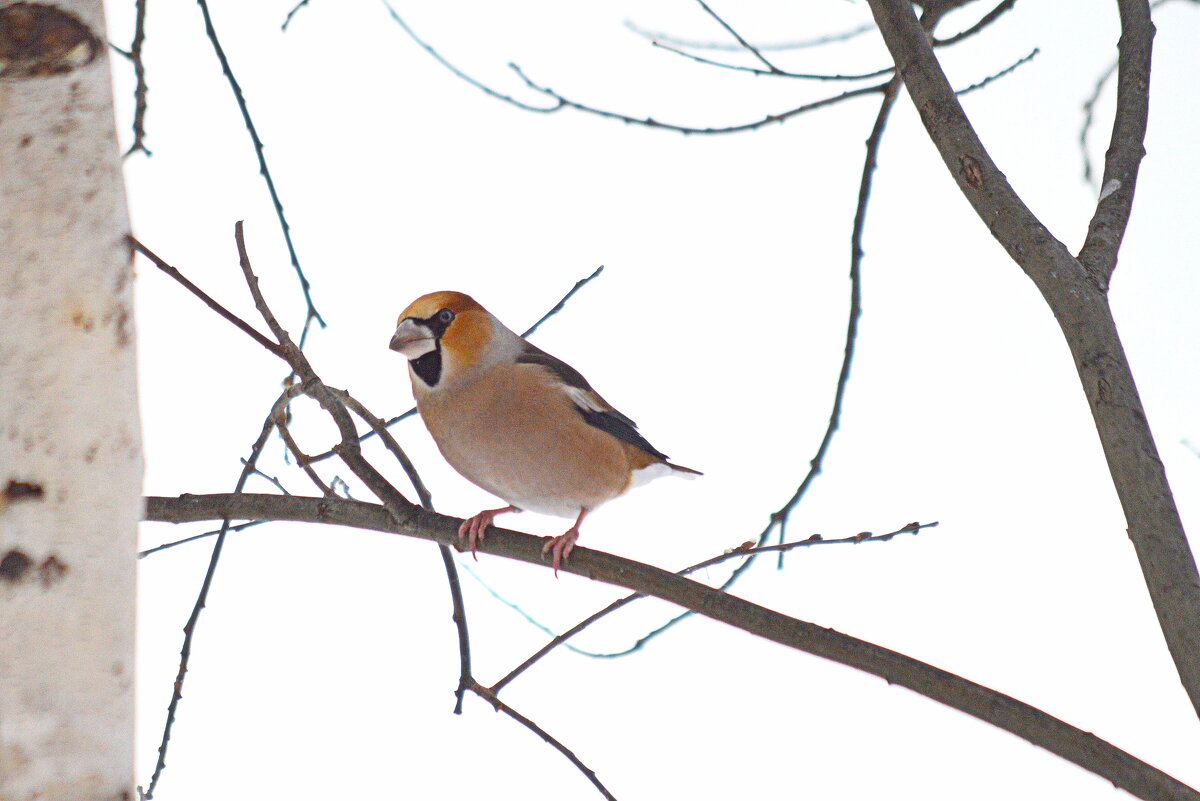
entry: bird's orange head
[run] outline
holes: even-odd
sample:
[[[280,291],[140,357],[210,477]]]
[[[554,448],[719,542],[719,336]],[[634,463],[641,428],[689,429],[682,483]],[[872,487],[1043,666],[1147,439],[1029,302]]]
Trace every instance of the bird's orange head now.
[[[459,370],[476,364],[494,339],[497,322],[484,308],[468,295],[454,291],[438,291],[421,296],[412,302],[399,316],[396,329],[389,347],[408,358],[414,373],[432,388],[441,380],[446,355]]]

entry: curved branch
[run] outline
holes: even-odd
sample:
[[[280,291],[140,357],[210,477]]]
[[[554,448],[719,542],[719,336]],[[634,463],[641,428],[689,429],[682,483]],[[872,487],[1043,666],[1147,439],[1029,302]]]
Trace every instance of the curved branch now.
[[[568,107],[598,116],[652,128],[690,134],[710,135],[734,133],[756,129],[770,124],[781,123],[792,117],[862,95],[885,91],[887,82],[845,91],[840,94],[820,99],[780,113],[769,115],[760,120],[730,126],[701,128],[661,122],[650,117],[640,118],[601,109],[571,100],[559,94],[555,90],[539,85],[526,76],[517,64],[509,64],[529,88],[542,93]]]
[[[943,39],[934,38],[933,45],[937,47],[952,45],[973,35],[987,27],[1003,14],[1011,9],[1015,4],[1016,0],[1001,0],[1000,3],[971,26],[957,34]]]
[[[264,153],[264,147],[251,116],[240,85],[236,79],[216,32],[206,0],[197,0],[205,25],[205,30],[232,91],[253,145],[260,169],[274,207],[289,254],[291,262],[298,279],[306,305],[306,318],[301,339],[302,347],[311,322],[315,321],[324,329],[326,323],[316,308],[311,296],[311,286],[301,266],[291,235],[291,228],[285,216],[283,206],[267,164]]]
[[[834,74],[800,73],[777,69],[766,69],[726,63],[693,54],[669,44],[656,40],[651,42],[652,46],[680,56],[701,64],[729,70],[749,73],[758,76],[824,81],[852,81],[878,77],[892,73],[895,67],[887,67],[865,73],[851,74]]]
[[[444,57],[432,46],[419,37],[416,33],[395,10],[387,0],[381,0],[390,16],[414,42],[439,63],[457,77],[472,86],[492,97],[503,101],[523,110],[540,113],[552,113],[559,110],[563,107],[561,103],[547,107],[533,106],[493,89],[462,71]]]
[[[992,724],[1079,765],[1147,801],[1174,799],[1200,801],[1199,793],[1165,773],[1106,742],[1018,700],[918,660],[862,640],[785,615],[655,567],[587,548],[577,548],[560,570],[623,587],[665,600],[760,637],[875,675]],[[187,522],[217,519],[263,519],[334,524],[403,535],[449,545],[455,542],[460,521],[415,508],[400,521],[383,506],[345,499],[268,495],[218,494],[147,498],[146,519],[167,522]],[[481,552],[543,566],[543,538],[504,529],[493,529],[479,547]]]
[[[821,35],[808,39],[755,44],[755,48],[760,52],[792,50],[817,47],[828,44],[846,41],[874,30],[874,26],[868,23],[844,31]],[[626,28],[638,35],[650,40],[665,43],[682,48],[716,51],[739,51],[744,49],[741,45],[726,42],[706,41],[681,38],[665,32],[645,30],[627,19],[624,23]]]

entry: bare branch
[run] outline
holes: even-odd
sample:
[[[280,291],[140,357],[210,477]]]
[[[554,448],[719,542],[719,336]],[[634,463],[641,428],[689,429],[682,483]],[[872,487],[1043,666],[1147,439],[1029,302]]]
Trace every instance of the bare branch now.
[[[1106,288],[1116,265],[1118,251],[1130,218],[1140,163],[1145,153],[1144,142],[1147,128],[1152,43],[1155,31],[1146,0],[1118,0],[1122,32],[1118,45],[1118,63],[1116,111],[1102,180],[1099,200],[1078,258],[1090,275],[1102,288]]]
[[[962,192],[999,243],[1034,282],[1059,323],[1077,368],[1160,626],[1182,682],[1200,716],[1200,577],[1109,306],[1105,289],[1107,272],[1124,228],[1133,187],[1124,185],[1098,204],[1097,223],[1117,225],[1120,230],[1096,237],[1091,269],[1086,269],[1022,202],[979,140],[931,49],[925,29],[917,21],[907,0],[869,0],[873,13],[929,135]],[[1135,62],[1122,70],[1134,79],[1146,79],[1152,28],[1145,0],[1119,0],[1123,26],[1121,57]],[[1120,144],[1105,170],[1114,180],[1131,179],[1140,157],[1141,139]],[[1141,100],[1126,98],[1121,128],[1135,136],[1141,129]],[[1128,94],[1146,91],[1146,86],[1126,86]]]
[[[1018,700],[899,653],[814,624],[799,620],[648,565],[580,546],[560,570],[623,587],[673,603],[752,634],[875,675],[992,724],[1079,765],[1147,801],[1182,799],[1200,801],[1200,794],[1161,771],[1106,742]],[[456,541],[459,520],[417,509],[402,523],[382,505],[339,499],[236,494],[147,498],[146,520],[184,522],[222,518],[286,520],[343,525],[413,537],[449,545]],[[546,539],[504,529],[492,529],[479,551],[545,567],[541,550]]]
[[[288,405],[295,396],[301,393],[301,385],[293,384],[279,397],[272,409],[272,418],[286,447],[296,460],[297,464],[305,473],[324,496],[334,496],[333,491],[316,472],[310,463],[310,458],[302,451],[290,432],[288,425]]]
[[[260,477],[266,480],[278,489],[282,494],[289,495],[294,493],[289,492],[278,477],[272,476],[267,474],[260,469],[255,467],[252,474]],[[247,462],[243,459],[242,461],[243,465]]]
[[[770,546],[755,547],[754,541],[745,542],[740,546],[676,572],[680,576],[685,576],[731,559],[751,558],[763,552],[792,550],[796,548],[843,544],[859,544],[867,542],[886,542],[903,533],[917,533],[922,529],[939,525],[935,522],[930,524],[911,523],[895,531],[880,535],[865,533],[843,538],[825,539],[815,534],[804,540]],[[617,652],[600,653],[584,651],[567,644],[568,640],[616,610],[646,595],[635,592],[616,601],[589,616],[562,633],[554,636],[549,642],[493,685],[492,689],[497,692],[524,672],[551,651],[562,644],[577,653],[595,658],[614,658],[628,655],[637,651],[648,641],[667,627],[661,627],[640,638],[633,646]],[[672,619],[669,626],[694,613],[689,611]],[[726,581],[719,589],[723,590],[729,585]],[[538,626],[549,633],[548,629]]]
[[[1084,115],[1080,135],[1080,145],[1084,163],[1084,180],[1090,183],[1094,182],[1094,177],[1090,155],[1088,151],[1088,136],[1093,123],[1095,106],[1107,82],[1116,71],[1118,62],[1114,61],[1103,73],[1096,83],[1092,92],[1083,104]]]
[[[742,48],[749,52],[769,70],[774,73],[779,72],[778,68],[763,56],[761,52],[747,41],[731,26],[720,16],[713,11],[703,0],[696,0],[703,10],[724,28],[729,34],[733,36]]]
[[[788,501],[770,517],[768,523],[755,540],[755,544],[761,547],[773,531],[778,527],[780,545],[785,539],[787,522],[791,512],[804,496],[821,469],[834,433],[840,425],[840,416],[854,354],[861,307],[861,288],[862,236],[872,180],[883,133],[898,92],[900,77],[896,76],[883,87],[883,98],[871,133],[866,141],[867,148],[851,239],[850,296],[844,354],[836,386],[828,424],[814,457],[810,461],[810,468]],[[625,655],[641,649],[644,645],[673,627],[693,613],[685,611],[639,638],[629,648],[607,655],[613,657]],[[727,591],[753,564],[757,555],[753,555],[734,570],[719,587]],[[782,569],[783,553],[781,549],[777,565]]]
[[[955,44],[983,30],[1015,5],[1016,0],[1001,0],[1001,2],[974,24],[959,33],[944,39],[934,38],[932,43],[934,47],[941,47]]]
[[[299,388],[307,395],[317,401],[333,420],[341,435],[341,442],[332,449],[355,474],[382,501],[396,522],[407,521],[418,508],[393,487],[380,472],[363,457],[359,437],[344,402],[349,394],[336,392],[321,381],[300,348],[294,344],[273,314],[260,290],[247,253],[242,223],[235,224],[235,235],[241,269],[257,308],[282,348],[283,355],[300,381]],[[455,714],[461,713],[464,691],[471,679],[469,637],[460,581],[447,543],[439,547],[452,597],[452,617],[457,629],[460,654],[460,675],[456,692]],[[392,439],[393,451],[408,473],[428,512],[432,513],[432,502],[413,466],[397,443]],[[378,419],[354,400],[369,423]]]
[[[205,607],[208,595],[220,557],[225,539],[230,527],[230,518],[223,517],[201,587],[188,620],[183,628],[184,638],[180,653],[180,660],[176,678],[174,682],[155,767],[145,790],[138,788],[140,798],[146,801],[152,799],[163,772],[170,738],[188,669],[194,636],[201,612]],[[274,415],[270,414],[264,422],[261,432],[251,448],[250,456],[245,460],[232,496],[239,497],[247,479],[251,475],[274,426]]]
[[[299,280],[306,306],[306,318],[301,339],[302,346],[310,325],[314,320],[323,328],[326,324],[314,305],[310,292],[310,284],[300,264],[283,207],[265,159],[263,144],[251,117],[242,90],[233,73],[215,30],[206,0],[196,0],[202,12],[207,34],[233,93],[247,130],[250,135],[260,168],[277,215],[293,267]]]
[[[791,512],[804,496],[812,482],[820,472],[834,434],[838,429],[855,350],[859,320],[861,316],[861,268],[864,255],[863,237],[873,180],[883,135],[900,87],[901,79],[898,73],[886,86],[872,129],[865,142],[866,149],[852,229],[849,277],[851,289],[843,359],[836,386],[828,424],[817,450],[810,463],[810,469],[790,499],[771,518],[780,522],[779,543],[784,539],[784,525]],[[777,565],[782,568],[783,556],[781,551]]]
[[[134,135],[134,139],[124,156],[126,158],[136,152],[142,152],[147,156],[152,156],[151,152],[145,145],[145,117],[147,110],[147,86],[142,53],[145,37],[145,19],[147,0],[136,0],[135,32],[130,49],[127,55],[133,65],[136,80],[135,93],[135,112],[132,126]]]
[[[396,440],[387,429],[384,421],[372,413],[360,402],[344,390],[334,390],[344,404],[368,424],[376,435],[380,436],[389,452],[393,454],[410,480],[422,506],[429,510],[433,509],[431,494],[423,482],[415,466]],[[362,442],[365,436],[361,436],[358,442]]]
[[[1040,53],[1040,49],[1034,48],[1031,52],[1016,61],[1004,69],[985,78],[960,90],[956,90],[956,94],[960,97],[972,92],[983,88],[994,81],[1004,77],[1011,73],[1024,64],[1030,61]]]
[[[846,31],[823,35],[808,39],[783,42],[755,44],[755,48],[760,52],[780,51],[809,48],[845,41],[874,30],[874,24],[864,24]],[[726,42],[703,41],[683,39],[664,32],[652,32],[642,28],[627,20],[624,24],[631,31],[647,39],[676,47],[697,50],[741,51],[745,49],[739,44],[730,44]]]
[[[730,126],[701,128],[660,122],[649,117],[639,118],[600,109],[570,100],[549,88],[539,85],[526,76],[517,64],[509,64],[530,88],[558,101],[564,106],[599,116],[618,120],[626,123],[687,134],[716,135],[752,130],[776,123],[781,123],[794,116],[835,104],[854,97],[883,91],[888,84],[878,84],[845,91],[840,94],[811,102],[781,113],[770,115],[758,121]]]
[[[561,311],[569,300],[581,289],[603,272],[605,266],[601,265],[589,275],[577,281],[573,286],[556,304],[534,323],[521,333],[521,338],[526,338],[532,335],[541,325]]]
[[[158,552],[220,534],[222,529],[216,529],[176,540],[170,541],[151,548],[139,551],[137,558],[141,559]],[[251,521],[237,525],[230,526],[227,530],[231,532],[238,532],[261,525],[270,521]],[[246,460],[242,459],[244,465]]]
[[[513,97],[494,90],[459,69],[446,59],[435,49],[418,36],[415,32],[398,14],[387,0],[381,0],[391,17],[414,42],[423,49],[439,63],[457,77],[492,97],[503,101],[524,110],[541,113],[549,113],[557,111],[563,107],[562,103],[544,107],[530,105],[518,100]]]
[[[128,238],[133,248],[150,260],[155,266],[178,282],[206,304],[211,309],[245,333],[274,355],[282,357],[282,351],[280,347],[239,317],[228,310],[184,276],[174,267],[151,251],[130,234]]]
[[[284,21],[281,25],[281,31],[286,32],[290,23],[299,10],[309,4],[310,0],[300,0],[287,14]]]
[[[505,702],[501,701],[492,690],[481,685],[472,679],[467,688],[491,704],[495,710],[508,716],[539,736],[546,743],[557,750],[573,764],[596,788],[607,800],[616,801],[615,797],[599,780],[594,771],[584,763],[568,748],[531,720],[518,712]]]
[[[894,67],[888,67],[866,73],[854,74],[821,74],[801,73],[779,70],[769,70],[741,65],[736,65],[717,61],[693,54],[668,44],[658,41],[652,41],[653,46],[702,64],[730,70],[746,72],[758,76],[776,77],[824,81],[850,81],[878,77],[894,72]]]

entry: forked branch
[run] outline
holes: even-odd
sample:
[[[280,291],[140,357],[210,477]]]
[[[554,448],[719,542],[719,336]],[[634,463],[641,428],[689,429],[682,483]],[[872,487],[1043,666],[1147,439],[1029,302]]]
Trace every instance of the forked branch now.
[[[1182,683],[1200,716],[1200,577],[1108,303],[1107,286],[1130,212],[1143,143],[1153,29],[1146,0],[1117,0],[1122,25],[1117,118],[1105,170],[1105,181],[1083,252],[1078,259],[1029,210],[996,166],[968,120],[907,0],[869,0],[876,21],[929,135],[962,192],[990,232],[1035,283],[1063,331],[1082,384],[1160,626]]]

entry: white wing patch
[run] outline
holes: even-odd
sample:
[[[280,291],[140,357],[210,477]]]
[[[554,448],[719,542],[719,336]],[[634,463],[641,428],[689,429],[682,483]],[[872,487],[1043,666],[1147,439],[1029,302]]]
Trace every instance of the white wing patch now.
[[[560,385],[575,405],[588,410],[602,413],[612,411],[606,406],[598,401],[594,393],[582,388],[574,386],[564,383],[560,383]]]

